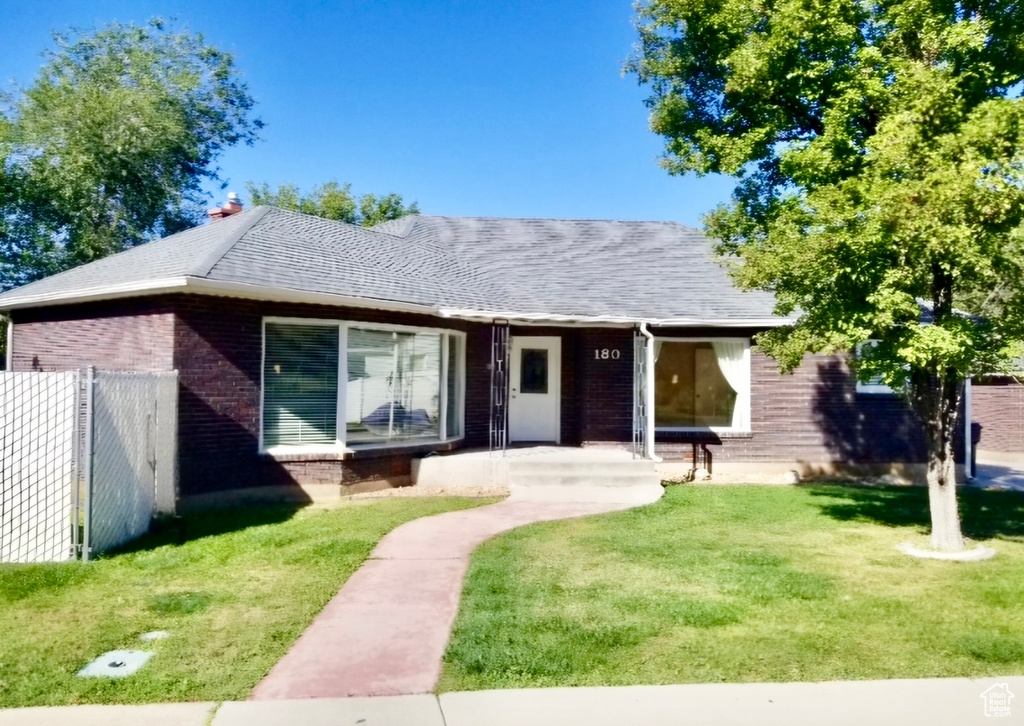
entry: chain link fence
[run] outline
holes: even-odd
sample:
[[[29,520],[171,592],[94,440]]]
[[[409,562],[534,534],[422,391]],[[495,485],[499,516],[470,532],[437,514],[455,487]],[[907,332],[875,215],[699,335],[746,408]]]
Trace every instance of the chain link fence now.
[[[88,370],[62,373],[0,373],[0,553],[0,562],[50,562],[89,557],[134,539],[147,531],[155,513],[173,513],[176,496],[177,373],[99,372]]]
[[[77,421],[83,395],[80,373],[6,373],[0,374],[0,562],[56,562],[74,559],[78,534],[74,519],[74,495],[76,491],[79,444]]]
[[[83,558],[91,552],[103,552],[147,532],[154,513],[158,512],[158,494],[166,495],[168,487],[159,486],[173,475],[176,417],[177,378],[175,373],[142,373],[96,372],[93,383],[91,491],[88,504],[84,543],[86,547]],[[160,496],[161,504],[166,507],[167,496]]]

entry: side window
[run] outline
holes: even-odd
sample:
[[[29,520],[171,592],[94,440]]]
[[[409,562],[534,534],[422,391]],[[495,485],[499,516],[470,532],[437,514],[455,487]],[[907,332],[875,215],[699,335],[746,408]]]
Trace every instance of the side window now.
[[[465,343],[463,337],[453,332],[400,326],[376,328],[343,321],[292,321],[284,320],[265,321],[261,444],[266,450],[278,447],[351,448],[403,442],[429,442],[454,439],[463,435]]]
[[[856,383],[856,392],[863,394],[894,394],[894,390],[886,384],[881,376],[873,376],[866,383],[858,379]],[[863,351],[869,347],[873,347],[877,345],[877,341],[873,340],[868,340],[857,345],[853,354],[859,359],[863,354]]]
[[[320,444],[331,445],[337,442],[337,423],[339,334],[337,326],[306,325],[267,323],[265,332],[263,429],[265,446]]]
[[[750,366],[748,341],[741,339],[720,339],[711,341],[691,340],[656,340],[654,381],[655,387],[655,427],[669,430],[722,430],[745,431],[749,429]]]

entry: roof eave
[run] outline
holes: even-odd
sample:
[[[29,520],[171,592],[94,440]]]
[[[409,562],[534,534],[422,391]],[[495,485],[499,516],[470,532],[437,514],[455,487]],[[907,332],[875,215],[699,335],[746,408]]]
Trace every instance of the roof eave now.
[[[0,310],[7,311],[22,309],[113,300],[134,297],[176,293],[185,293],[242,298],[246,299],[366,308],[398,312],[408,312],[437,315],[439,311],[434,306],[301,290],[297,289],[271,287],[228,281],[222,281],[186,276],[149,281],[80,289],[65,292],[45,293],[34,295],[12,296],[10,300],[0,301]]]
[[[286,288],[272,287],[186,276],[31,295],[12,295],[9,300],[0,301],[0,310],[4,311],[178,293],[186,293],[270,301],[328,305],[424,314],[469,321],[492,323],[499,320],[524,325],[539,325],[632,327],[643,322],[655,327],[769,328],[792,324],[794,319],[775,317],[712,318],[692,317],[659,318],[607,315],[594,316],[444,308],[428,305]]]
[[[0,297],[0,311],[9,311],[30,308],[87,302],[108,300],[176,292],[181,292],[187,287],[189,278],[180,276],[162,279],[83,288],[77,288],[72,290],[31,294],[19,294],[12,292]]]
[[[657,327],[693,327],[758,328],[779,327],[794,323],[795,319],[772,316],[745,317],[741,318],[712,318],[690,317],[659,318],[607,315],[595,316],[554,314],[550,313],[523,313],[441,308],[439,312],[441,316],[466,320],[483,322],[506,321],[516,324],[568,324],[573,325],[630,327],[643,323]]]

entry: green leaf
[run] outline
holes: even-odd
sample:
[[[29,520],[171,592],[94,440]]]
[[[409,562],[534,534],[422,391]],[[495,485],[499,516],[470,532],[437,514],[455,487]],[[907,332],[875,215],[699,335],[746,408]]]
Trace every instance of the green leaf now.
[[[33,85],[11,99],[9,117],[0,120],[0,290],[101,257],[196,224],[203,218],[202,182],[218,178],[217,159],[226,147],[256,141],[263,122],[251,115],[254,102],[230,55],[205,43],[201,35],[175,31],[158,18],[145,25],[113,23],[97,30],[58,34]]]

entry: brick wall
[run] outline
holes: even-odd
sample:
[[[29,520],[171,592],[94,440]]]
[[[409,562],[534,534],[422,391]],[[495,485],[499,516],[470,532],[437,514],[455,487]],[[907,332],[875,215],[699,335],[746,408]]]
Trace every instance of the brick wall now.
[[[689,460],[694,440],[710,441],[715,461],[893,462],[924,461],[924,441],[918,424],[906,404],[895,395],[857,394],[850,370],[840,357],[809,356],[793,374],[780,374],[774,361],[754,351],[751,355],[751,434],[743,435],[661,432],[656,435],[656,452],[668,460]],[[579,371],[581,399],[581,439],[587,443],[631,441],[632,432],[633,399],[632,378],[632,331],[619,329],[588,329],[580,331]],[[658,329],[658,337],[698,338],[720,336],[751,337],[755,330],[724,331],[711,329]],[[618,360],[594,358],[594,351],[606,348],[623,351]],[[962,436],[957,437],[958,456],[962,456]]]
[[[632,442],[633,414],[633,331],[629,329],[605,328],[592,328],[580,330],[577,361],[580,401],[580,440],[587,443]],[[600,357],[605,349],[609,351],[608,359]],[[618,358],[613,357],[612,351],[619,351]]]
[[[283,483],[348,484],[410,475],[410,456],[383,456],[342,461],[329,460],[276,461],[258,454],[263,316],[323,318],[437,327],[467,331],[466,445],[487,445],[490,327],[425,316],[323,306],[282,304],[202,296],[174,295],[15,311],[14,370],[62,370],[92,365],[102,369],[153,371],[177,369],[179,373],[179,482],[182,495],[252,486]]]
[[[1024,386],[1011,379],[1001,379],[988,382],[975,382],[972,386],[972,419],[982,425],[982,437],[978,446],[980,450],[1005,453],[1024,452]]]
[[[263,316],[337,319],[447,328],[466,331],[466,409],[464,446],[487,446],[489,417],[491,326],[410,314],[198,296],[178,295],[22,311],[15,313],[14,361],[16,370],[54,370],[85,366],[141,370],[180,370],[179,477],[183,494],[268,484],[295,483],[348,484],[409,475],[410,459],[425,452],[374,456],[363,451],[356,460],[306,459],[283,462],[258,454]],[[793,375],[779,375],[772,360],[752,354],[751,435],[713,437],[715,461],[889,462],[923,460],[921,435],[904,403],[894,396],[858,395],[846,366],[840,358],[812,356]],[[631,441],[633,408],[633,330],[610,328],[529,327],[513,327],[512,335],[556,335],[562,338],[561,435],[564,444]],[[657,436],[657,453],[669,459],[688,459],[694,435],[664,433]],[[665,337],[705,337],[722,331],[689,329],[657,332]],[[975,411],[985,406],[980,386],[975,388]],[[989,426],[983,445],[993,441],[996,426]],[[732,331],[729,336],[749,336],[755,331]]]
[[[179,478],[184,494],[260,485],[289,483],[345,485],[409,474],[411,456],[386,456],[342,462],[328,457],[319,460],[277,461],[259,454],[262,321],[265,316],[332,319],[444,328],[467,331],[467,369],[472,372],[467,382],[467,440],[473,444],[486,443],[488,414],[487,404],[480,410],[481,397],[486,402],[487,388],[479,389],[488,372],[481,358],[489,355],[488,343],[481,344],[479,331],[486,330],[489,343],[489,328],[419,315],[313,305],[286,304],[202,296],[180,296],[174,303],[177,319],[174,363],[179,371],[181,390],[179,413]]]
[[[173,369],[173,339],[174,313],[169,300],[157,298],[141,298],[68,306],[55,306],[13,312],[14,337],[12,342],[13,371],[59,371],[91,366],[111,370],[165,371]]]
[[[490,325],[469,325],[467,329],[465,408],[465,445],[473,447],[487,446],[489,441],[490,401],[491,329]]]
[[[401,455],[352,460],[324,459],[319,460],[312,458],[293,461],[273,461],[268,457],[261,457],[258,465],[260,470],[260,482],[264,485],[288,485],[298,483],[306,485],[335,485],[341,483],[348,487],[361,483],[397,480],[411,476],[411,456]]]
[[[924,461],[925,456],[924,440],[918,423],[904,401],[894,395],[858,394],[850,371],[841,357],[807,356],[801,366],[791,374],[780,374],[774,361],[755,351],[751,356],[751,433],[747,436],[728,437],[726,433],[717,438],[721,444],[710,447],[716,462],[795,461],[813,463],[840,462],[876,463]],[[683,434],[659,434],[657,451],[667,458],[688,458],[693,450]]]

